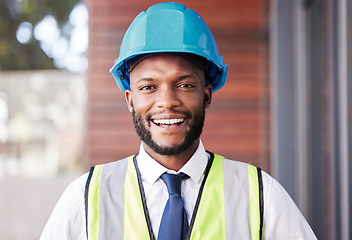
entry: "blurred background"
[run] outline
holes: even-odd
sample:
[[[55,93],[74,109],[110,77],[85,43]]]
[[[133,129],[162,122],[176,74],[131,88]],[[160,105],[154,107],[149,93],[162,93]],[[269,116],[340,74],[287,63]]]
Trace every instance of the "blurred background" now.
[[[181,0],[183,4],[199,13],[212,31],[225,62],[230,65],[228,79],[223,89],[214,94],[212,106],[208,109],[202,140],[206,149],[235,160],[247,162],[258,166],[275,177],[286,188],[308,220],[319,239],[352,239],[352,174],[350,161],[352,148],[351,110],[352,102],[352,35],[352,2],[347,0],[217,0]],[[139,148],[139,140],[135,133],[123,94],[118,88],[109,70],[118,56],[121,41],[128,26],[138,13],[161,1],[132,0],[128,1],[114,0],[0,0],[0,240],[37,240],[59,197],[67,185],[95,164],[114,161],[136,153]]]

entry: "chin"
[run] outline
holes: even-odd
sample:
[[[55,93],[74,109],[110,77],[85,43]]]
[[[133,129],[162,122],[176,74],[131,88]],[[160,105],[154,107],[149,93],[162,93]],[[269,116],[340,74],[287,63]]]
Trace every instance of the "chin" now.
[[[166,145],[157,144],[155,141],[150,141],[152,142],[145,142],[146,145],[156,153],[160,155],[169,156],[179,155],[180,154],[187,151],[193,144],[188,141],[185,141],[180,144]]]

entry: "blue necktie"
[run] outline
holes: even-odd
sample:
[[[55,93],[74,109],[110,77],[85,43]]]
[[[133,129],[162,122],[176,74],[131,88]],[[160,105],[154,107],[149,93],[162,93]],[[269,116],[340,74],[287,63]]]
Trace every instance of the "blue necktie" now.
[[[182,240],[186,239],[188,228],[188,222],[186,213],[184,209],[183,201],[181,195],[181,185],[182,179],[188,178],[188,176],[184,174],[177,175],[164,173],[161,178],[165,183],[167,187],[169,195],[169,198],[164,209],[161,222],[159,227],[158,240]]]

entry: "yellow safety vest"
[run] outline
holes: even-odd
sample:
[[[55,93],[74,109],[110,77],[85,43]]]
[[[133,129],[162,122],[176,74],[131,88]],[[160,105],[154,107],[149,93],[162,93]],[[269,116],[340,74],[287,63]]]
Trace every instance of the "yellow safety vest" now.
[[[187,239],[193,240],[244,239],[257,240],[261,239],[263,224],[263,198],[261,170],[251,165],[235,161],[210,153],[211,157],[206,170],[190,225]],[[134,156],[122,160],[92,167],[87,181],[85,194],[87,230],[88,240],[109,239],[134,240],[155,239],[151,225],[145,199],[139,171]]]

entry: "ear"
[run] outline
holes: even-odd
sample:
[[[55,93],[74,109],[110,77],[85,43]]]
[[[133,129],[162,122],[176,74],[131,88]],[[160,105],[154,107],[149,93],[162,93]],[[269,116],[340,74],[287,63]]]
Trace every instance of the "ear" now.
[[[212,89],[211,85],[208,85],[204,87],[204,102],[205,108],[208,108],[210,106],[212,98]]]
[[[132,91],[127,89],[125,92],[125,98],[129,111],[132,112],[133,110],[133,106],[132,95]]]

